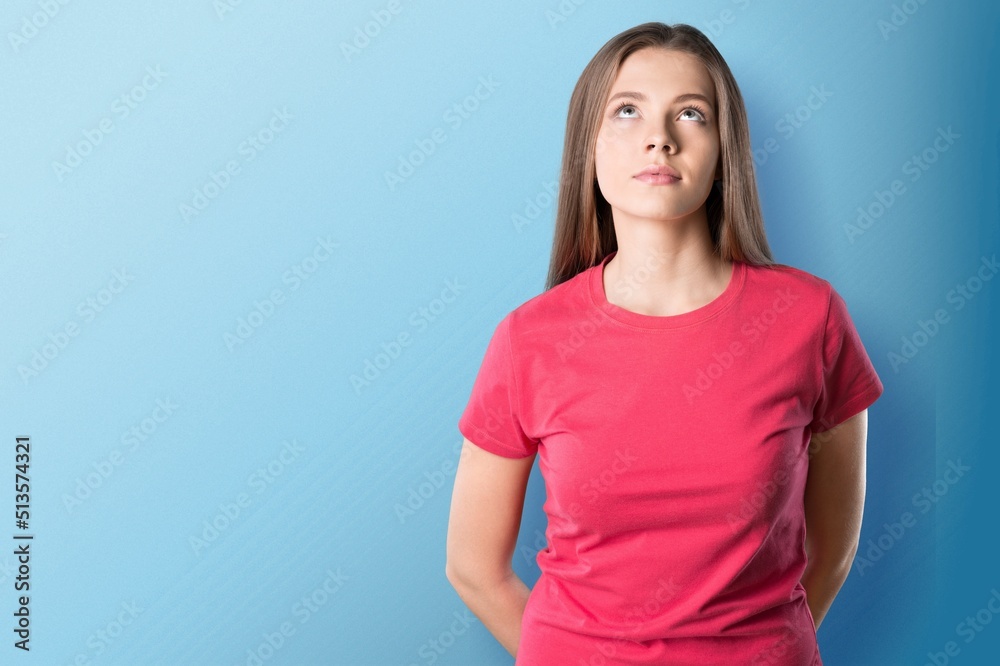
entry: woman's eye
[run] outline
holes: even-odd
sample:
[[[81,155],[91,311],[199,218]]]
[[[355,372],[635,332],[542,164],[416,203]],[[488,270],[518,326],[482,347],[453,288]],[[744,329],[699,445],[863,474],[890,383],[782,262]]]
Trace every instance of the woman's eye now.
[[[617,117],[633,118],[637,114],[637,110],[634,105],[627,103],[623,103],[616,108],[615,115]],[[681,117],[684,117],[684,114],[695,114],[692,116],[688,116],[692,119],[699,121],[706,121],[705,114],[695,107],[688,107],[681,111]],[[631,112],[625,115],[622,115],[626,110]]]
[[[620,115],[623,110],[629,109],[633,111],[634,112],[635,111],[635,107],[633,105],[629,104],[624,104],[617,109],[617,114],[615,115]]]

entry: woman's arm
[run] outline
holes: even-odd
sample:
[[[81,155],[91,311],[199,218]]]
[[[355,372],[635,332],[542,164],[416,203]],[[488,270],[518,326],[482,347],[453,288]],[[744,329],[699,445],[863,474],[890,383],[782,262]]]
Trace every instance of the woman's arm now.
[[[447,536],[446,577],[469,608],[508,651],[515,657],[520,640],[521,622],[530,591],[512,570],[512,559],[520,526],[526,487],[535,456],[517,459],[503,457],[484,450],[465,438],[456,473]]]
[[[800,582],[806,590],[808,604],[817,629],[847,577],[858,548],[864,504],[866,481],[867,408],[829,431],[814,434],[810,446],[811,455],[805,492],[806,546],[808,561]]]

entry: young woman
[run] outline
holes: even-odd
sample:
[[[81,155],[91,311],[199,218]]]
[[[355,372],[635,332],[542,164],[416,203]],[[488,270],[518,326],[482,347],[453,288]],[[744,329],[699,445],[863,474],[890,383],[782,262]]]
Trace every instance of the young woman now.
[[[815,632],[848,574],[858,543],[864,499],[867,409],[884,390],[839,294],[823,279],[771,259],[755,184],[745,104],[723,56],[699,30],[684,24],[646,23],[621,33],[606,43],[584,70],[570,100],[553,251],[546,291],[511,311],[495,328],[458,427],[465,438],[455,481],[447,543],[447,577],[473,612],[522,666],[641,664],[741,664],[822,665]],[[511,569],[529,473],[537,453],[546,488],[547,546],[536,555],[541,575],[531,592]]]

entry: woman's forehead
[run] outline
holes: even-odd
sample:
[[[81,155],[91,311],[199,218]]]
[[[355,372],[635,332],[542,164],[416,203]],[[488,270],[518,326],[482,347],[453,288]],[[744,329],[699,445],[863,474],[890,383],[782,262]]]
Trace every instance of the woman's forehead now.
[[[629,55],[622,64],[609,91],[608,99],[622,92],[636,92],[649,99],[663,98],[668,101],[685,94],[693,93],[702,95],[713,101],[715,97],[715,89],[713,81],[706,67],[697,57],[681,51],[651,48],[646,48]]]

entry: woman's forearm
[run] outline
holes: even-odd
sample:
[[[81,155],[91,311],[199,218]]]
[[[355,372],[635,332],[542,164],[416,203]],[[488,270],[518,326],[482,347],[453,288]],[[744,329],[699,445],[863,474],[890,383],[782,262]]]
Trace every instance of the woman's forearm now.
[[[809,608],[817,629],[825,616],[846,579],[851,569],[851,560],[839,558],[812,558],[808,562],[801,579],[801,583],[805,589]]]
[[[521,634],[521,623],[530,590],[518,576],[512,572],[508,577],[498,582],[478,585],[462,582],[452,583],[460,597],[468,607],[512,656],[516,656]]]

